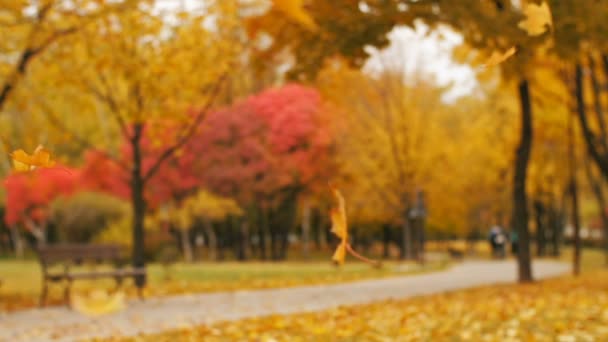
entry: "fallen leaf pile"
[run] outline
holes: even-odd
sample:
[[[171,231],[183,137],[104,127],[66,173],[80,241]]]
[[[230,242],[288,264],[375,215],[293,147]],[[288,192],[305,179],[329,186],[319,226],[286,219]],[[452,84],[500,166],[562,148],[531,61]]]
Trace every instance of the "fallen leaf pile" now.
[[[71,297],[71,305],[72,309],[86,316],[94,317],[112,313],[125,309],[125,294],[121,292],[117,292],[111,295],[103,290],[97,289],[92,291],[89,295],[81,295],[74,293]]]
[[[380,302],[369,305],[342,307],[321,312],[282,316],[278,315],[178,330],[155,335],[137,337],[137,341],[325,341],[608,341],[608,271],[587,274],[579,278],[566,277],[526,285],[498,285],[415,298],[406,300]]]

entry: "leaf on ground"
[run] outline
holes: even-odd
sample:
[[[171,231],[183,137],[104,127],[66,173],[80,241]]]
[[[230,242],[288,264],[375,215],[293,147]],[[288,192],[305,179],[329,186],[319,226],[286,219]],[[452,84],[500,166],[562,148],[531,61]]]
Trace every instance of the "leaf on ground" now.
[[[100,290],[93,290],[89,296],[82,296],[74,293],[71,297],[71,305],[72,309],[87,316],[94,317],[113,313],[125,309],[125,294],[121,292],[117,292],[110,296],[106,291]]]
[[[345,306],[317,312],[288,315],[274,315],[200,326],[188,330],[189,340],[206,341],[232,341],[241,340],[266,341],[463,341],[608,341],[608,272],[602,271],[584,275],[578,278],[564,277],[523,285],[496,285],[400,300],[390,300],[355,306]],[[184,330],[173,330],[154,335],[138,336],[136,341],[176,341],[184,334]]]

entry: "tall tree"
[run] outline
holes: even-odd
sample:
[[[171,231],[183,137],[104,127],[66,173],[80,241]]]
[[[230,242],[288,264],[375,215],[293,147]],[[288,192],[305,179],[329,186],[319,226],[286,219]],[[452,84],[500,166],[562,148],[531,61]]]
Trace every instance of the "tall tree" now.
[[[175,156],[196,132],[221,90],[222,83],[239,50],[239,46],[228,44],[236,33],[236,6],[234,2],[224,2],[217,7],[212,7],[203,14],[196,12],[174,13],[180,20],[172,24],[161,14],[155,13],[153,4],[142,4],[135,8],[92,23],[66,39],[66,44],[45,55],[45,62],[52,66],[38,83],[33,75],[31,84],[32,96],[40,96],[47,99],[44,104],[45,114],[55,126],[68,132],[73,140],[84,148],[93,148],[106,157],[115,161],[127,180],[132,207],[133,263],[135,267],[144,267],[144,217],[149,205],[146,194],[149,184],[163,166]],[[101,117],[104,122],[109,123],[127,144],[128,150],[119,154],[92,142],[70,126],[61,111],[66,105],[65,99],[77,92],[81,101],[68,103],[67,106],[82,105],[77,110],[81,116]],[[146,153],[146,139],[154,141],[163,138],[162,151],[154,152],[152,161]],[[221,33],[204,26],[204,20],[213,15],[224,29]],[[170,136],[153,129],[165,124],[171,124]],[[49,79],[55,79],[59,86],[48,87]],[[145,283],[144,277],[136,279],[139,286]],[[126,160],[120,156],[129,156]]]

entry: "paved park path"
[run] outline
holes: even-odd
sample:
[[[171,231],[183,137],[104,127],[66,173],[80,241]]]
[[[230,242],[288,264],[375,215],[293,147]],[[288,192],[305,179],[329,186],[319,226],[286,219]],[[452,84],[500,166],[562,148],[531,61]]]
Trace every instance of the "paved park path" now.
[[[471,261],[455,265],[444,271],[418,275],[369,280],[341,284],[203,294],[185,295],[130,302],[127,309],[121,312],[97,318],[85,317],[64,307],[25,310],[0,316],[0,341],[71,341],[95,337],[128,336],[221,321],[273,314],[285,314],[321,310],[342,305],[352,305],[390,299],[398,299],[490,284],[515,282],[516,278],[516,265],[514,261]],[[535,261],[533,267],[536,279],[556,276],[570,271],[569,265],[548,261]]]

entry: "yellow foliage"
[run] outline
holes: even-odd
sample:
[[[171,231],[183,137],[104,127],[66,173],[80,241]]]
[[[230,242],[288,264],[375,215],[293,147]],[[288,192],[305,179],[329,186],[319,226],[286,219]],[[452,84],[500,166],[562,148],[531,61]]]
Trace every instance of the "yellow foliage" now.
[[[276,8],[285,14],[291,19],[305,27],[310,30],[317,30],[317,26],[313,18],[307,13],[303,7],[303,0],[273,0],[273,3]]]
[[[202,218],[212,220],[217,220],[222,219],[229,215],[242,215],[242,210],[234,200],[215,195],[205,190],[199,190],[196,194],[187,198],[178,207],[173,203],[169,203],[169,208],[167,212],[159,212],[157,215],[160,220],[168,220],[173,223],[180,229],[189,229],[197,218]]]

